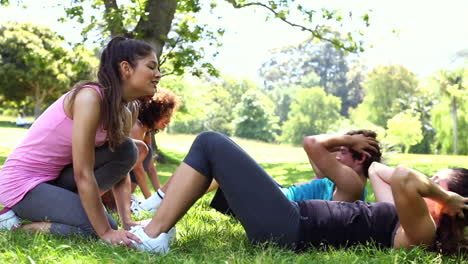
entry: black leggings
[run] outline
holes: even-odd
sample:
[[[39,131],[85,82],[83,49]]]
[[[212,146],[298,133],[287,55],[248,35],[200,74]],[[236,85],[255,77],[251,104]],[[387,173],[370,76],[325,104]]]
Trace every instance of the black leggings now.
[[[210,179],[214,178],[219,184],[230,207],[240,221],[245,230],[250,241],[260,243],[272,241],[276,242],[279,246],[294,247],[299,240],[300,220],[300,213],[297,203],[289,201],[279,189],[277,184],[248,154],[229,138],[222,134],[214,132],[204,132],[196,138],[184,162],[197,171]]]
[[[36,222],[51,222],[51,233],[67,236],[74,234],[78,234],[88,236],[95,236],[95,232],[82,206],[80,198],[78,194],[73,172],[73,167],[70,165],[64,168],[64,169],[56,180],[45,183],[41,183],[27,193],[21,201],[11,208],[20,218]],[[133,140],[127,138],[123,143],[116,148],[114,152],[110,151],[107,145],[96,148],[95,159],[95,168],[94,172],[98,186],[101,192],[109,190],[117,183],[127,176],[129,171],[134,165],[137,158],[138,152]],[[114,218],[106,212],[109,223],[113,229],[117,229],[117,224]]]

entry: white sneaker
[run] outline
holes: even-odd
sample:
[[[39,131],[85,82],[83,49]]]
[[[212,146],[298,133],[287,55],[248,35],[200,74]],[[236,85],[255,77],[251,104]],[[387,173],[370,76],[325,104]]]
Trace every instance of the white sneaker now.
[[[142,251],[148,251],[159,254],[164,254],[168,253],[170,249],[169,244],[169,239],[167,233],[161,233],[158,237],[154,238],[149,237],[145,232],[143,226],[135,226],[131,228],[130,232],[137,236],[142,242],[141,244],[131,240],[137,250]]]
[[[167,232],[169,241],[169,244],[171,244],[175,241],[177,237],[176,226],[174,226]],[[151,219],[147,219],[140,221],[140,224],[144,227],[146,227],[152,219],[150,218]]]
[[[21,225],[21,221],[19,217],[17,217],[15,213],[10,209],[4,209],[0,211],[0,230],[13,230],[17,228]]]
[[[131,212],[137,216],[142,212],[146,210],[141,207],[139,202],[136,202],[132,200],[130,206],[130,208]]]
[[[159,208],[162,201],[164,197],[164,193],[159,189],[151,196],[147,199],[141,202],[140,205],[143,209],[148,211],[151,213],[155,213],[158,208]]]

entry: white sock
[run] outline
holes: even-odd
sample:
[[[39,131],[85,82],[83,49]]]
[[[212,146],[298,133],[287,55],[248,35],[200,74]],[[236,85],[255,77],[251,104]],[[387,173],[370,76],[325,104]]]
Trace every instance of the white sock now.
[[[140,205],[142,208],[148,211],[154,210],[158,208],[159,208],[160,205],[163,199],[165,194],[164,193],[162,190],[158,189],[159,190],[147,199],[141,202]]]

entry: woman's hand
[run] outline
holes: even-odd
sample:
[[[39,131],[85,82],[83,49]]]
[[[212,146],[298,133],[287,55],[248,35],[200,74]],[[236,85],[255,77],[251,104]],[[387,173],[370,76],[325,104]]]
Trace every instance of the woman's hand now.
[[[376,139],[371,137],[367,137],[361,134],[354,134],[356,135],[351,135],[351,140],[352,138],[350,145],[351,149],[352,149],[369,157],[372,155],[365,150],[370,150],[376,152],[378,152],[377,148],[378,144],[377,140]]]
[[[142,243],[142,241],[137,237],[133,234],[127,231],[121,230],[114,230],[112,229],[107,232],[103,234],[100,238],[104,241],[113,245],[120,245],[133,248],[135,247],[131,241],[132,240],[136,241],[138,243]]]
[[[468,198],[463,197],[453,192],[447,191],[448,195],[448,199],[443,203],[442,212],[451,216],[456,216],[464,219],[464,215],[463,210],[468,210]]]

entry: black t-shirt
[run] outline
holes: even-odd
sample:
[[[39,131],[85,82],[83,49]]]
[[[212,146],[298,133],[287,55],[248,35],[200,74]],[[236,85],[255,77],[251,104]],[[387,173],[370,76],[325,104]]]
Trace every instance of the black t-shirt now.
[[[301,236],[299,248],[304,248],[310,246],[317,247],[323,245],[328,245],[338,247],[343,247],[370,242],[374,242],[378,247],[392,247],[395,234],[399,224],[399,219],[394,205],[389,203],[369,203],[358,201],[352,203],[332,201],[316,200],[305,200],[299,202],[301,218]]]

